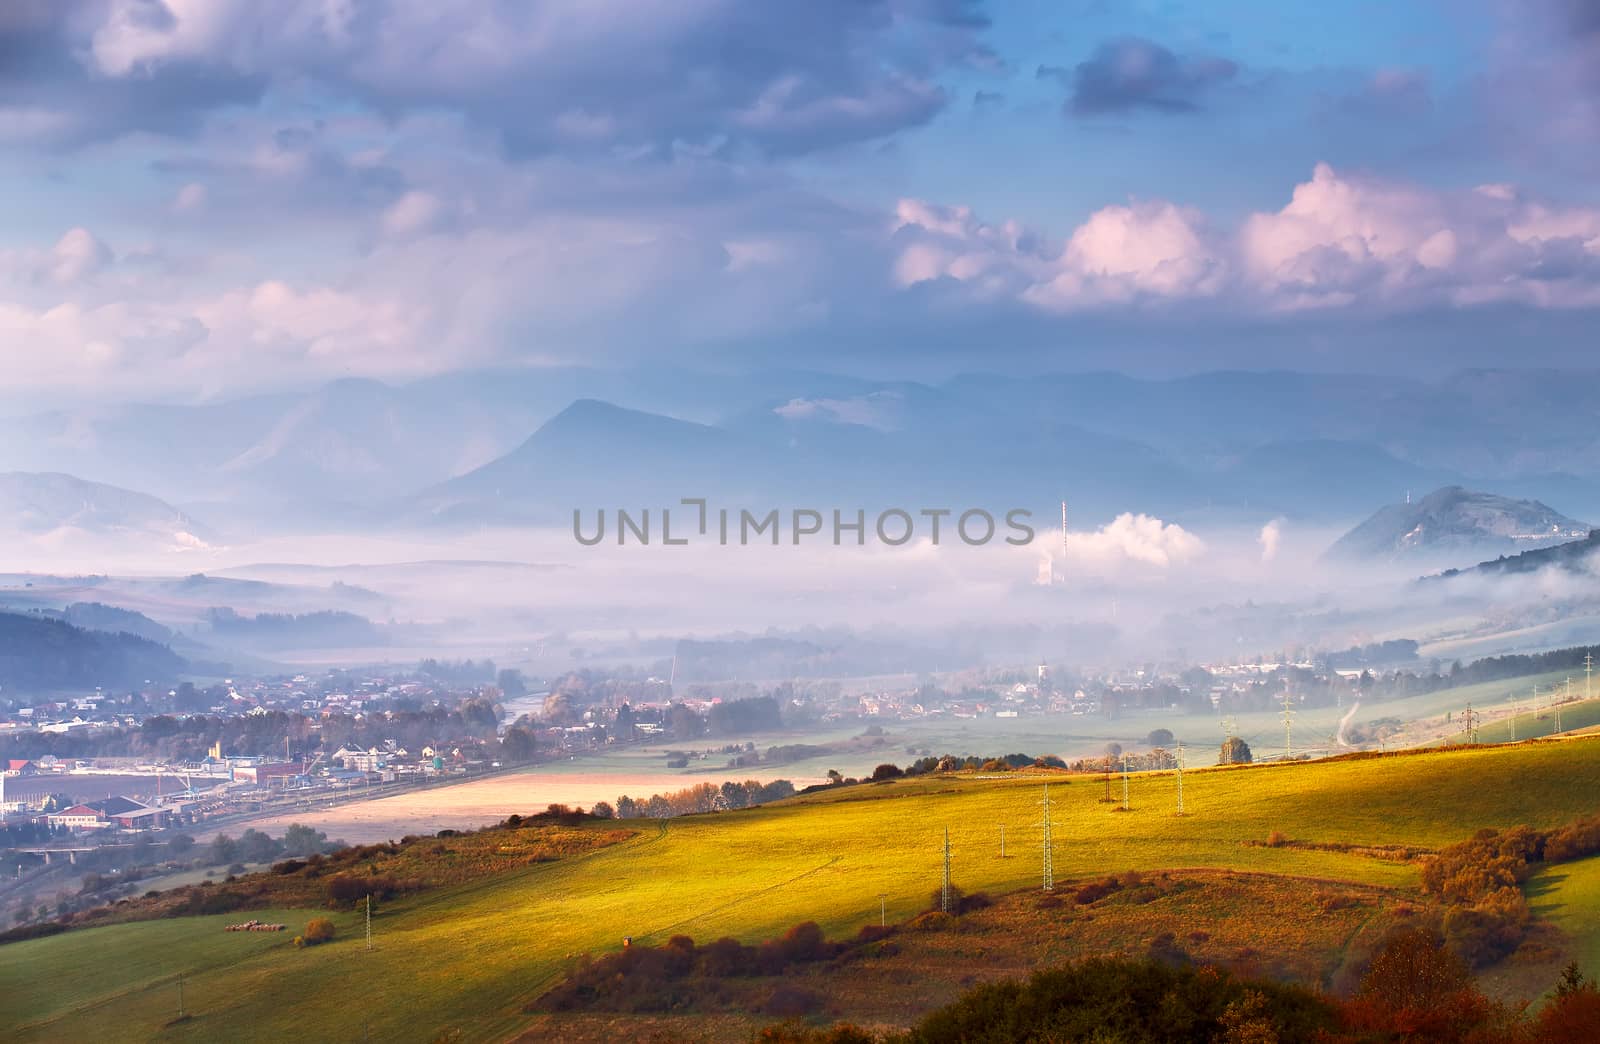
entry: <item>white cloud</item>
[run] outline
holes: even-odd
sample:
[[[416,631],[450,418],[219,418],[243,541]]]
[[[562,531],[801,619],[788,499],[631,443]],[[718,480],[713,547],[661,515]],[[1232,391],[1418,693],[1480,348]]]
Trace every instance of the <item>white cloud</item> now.
[[[75,283],[101,270],[111,260],[111,253],[107,247],[85,228],[77,227],[66,232],[52,249],[51,277],[58,283]]]
[[[1180,526],[1148,515],[1124,513],[1094,532],[1068,532],[1063,553],[1072,561],[1103,565],[1130,561],[1163,568],[1192,560],[1204,552],[1204,542]]]
[[[1282,521],[1275,519],[1263,525],[1258,535],[1258,542],[1261,552],[1261,561],[1268,564],[1277,558],[1282,542]]]
[[[969,209],[904,199],[897,208],[895,281],[902,286],[951,279],[983,298],[1011,297],[1048,312],[1217,299],[1236,313],[1253,314],[1313,309],[1408,310],[1508,302],[1538,308],[1600,307],[1600,209],[1528,202],[1512,186],[1496,185],[1466,192],[1441,191],[1403,182],[1341,173],[1321,163],[1280,210],[1251,213],[1233,234],[1216,234],[1198,211],[1155,199],[1097,210],[1056,250],[1043,246],[1044,238],[1010,223],[984,224]]]

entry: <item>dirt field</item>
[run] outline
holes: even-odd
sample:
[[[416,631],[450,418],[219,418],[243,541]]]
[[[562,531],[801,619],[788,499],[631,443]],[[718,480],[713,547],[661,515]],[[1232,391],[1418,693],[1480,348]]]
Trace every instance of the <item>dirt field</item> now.
[[[513,773],[369,801],[353,802],[334,808],[296,811],[195,834],[202,842],[220,832],[236,836],[248,826],[277,836],[291,823],[301,823],[325,832],[328,837],[356,844],[396,839],[409,834],[428,834],[444,829],[472,829],[502,820],[511,813],[535,813],[553,802],[590,808],[597,801],[615,802],[620,793],[638,797],[681,789],[696,782],[674,772],[657,775],[562,771],[536,771]]]

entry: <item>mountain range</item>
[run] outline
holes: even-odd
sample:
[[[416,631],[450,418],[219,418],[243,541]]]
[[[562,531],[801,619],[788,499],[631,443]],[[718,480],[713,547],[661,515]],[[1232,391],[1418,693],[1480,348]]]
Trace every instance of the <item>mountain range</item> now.
[[[1104,373],[1015,376],[964,373],[932,384],[788,371],[722,375],[677,371],[529,370],[453,374],[399,385],[343,380],[310,390],[198,405],[130,404],[76,408],[0,420],[0,467],[57,472],[148,491],[225,532],[411,524],[470,526],[508,522],[566,522],[573,507],[644,506],[691,496],[751,499],[754,506],[1017,506],[1046,510],[1064,496],[1084,523],[1132,510],[1192,521],[1287,517],[1345,524],[1409,491],[1457,484],[1557,502],[1600,518],[1600,415],[1582,391],[1588,375],[1548,372],[1469,371],[1430,380],[1275,372],[1221,372],[1158,380]]]

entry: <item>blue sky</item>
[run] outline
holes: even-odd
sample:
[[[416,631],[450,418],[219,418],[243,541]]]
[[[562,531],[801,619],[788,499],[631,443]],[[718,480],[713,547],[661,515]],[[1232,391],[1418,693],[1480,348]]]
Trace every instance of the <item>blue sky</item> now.
[[[9,397],[198,399],[353,375],[394,379],[496,365],[663,363],[724,368],[788,365],[929,378],[955,369],[1193,371],[1225,366],[1423,372],[1484,365],[1586,366],[1600,293],[1600,0],[1316,4],[877,0],[528,3],[490,0],[434,5],[378,0],[16,0],[0,9],[0,190],[10,204],[0,238],[0,363]]]

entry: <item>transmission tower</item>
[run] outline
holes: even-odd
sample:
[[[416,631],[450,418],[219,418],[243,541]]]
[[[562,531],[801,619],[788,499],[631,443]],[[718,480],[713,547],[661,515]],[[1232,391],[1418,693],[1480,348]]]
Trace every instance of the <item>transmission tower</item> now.
[[[1468,744],[1478,744],[1477,718],[1469,701],[1464,712],[1465,732]]]
[[[1181,740],[1177,743],[1176,759],[1177,805],[1177,813],[1180,817],[1185,814],[1183,787],[1183,770],[1184,766],[1183,747]]]
[[[1289,760],[1293,757],[1292,736],[1292,723],[1294,715],[1291,702],[1291,694],[1286,690],[1283,697],[1283,713],[1282,718],[1285,730],[1285,760]]]
[[[1593,670],[1593,657],[1592,653],[1586,653],[1584,664],[1585,666],[1585,701],[1592,699],[1591,678]]]
[[[952,888],[949,833],[946,827],[943,852],[943,882],[941,892],[941,910],[947,914],[951,912],[952,902]]]
[[[1045,784],[1043,801],[1042,840],[1042,891],[1053,891],[1053,849],[1048,784]]]
[[[1516,723],[1519,710],[1519,705],[1514,697],[1512,703],[1512,712],[1509,723],[1510,731],[1510,741],[1516,743]]]

